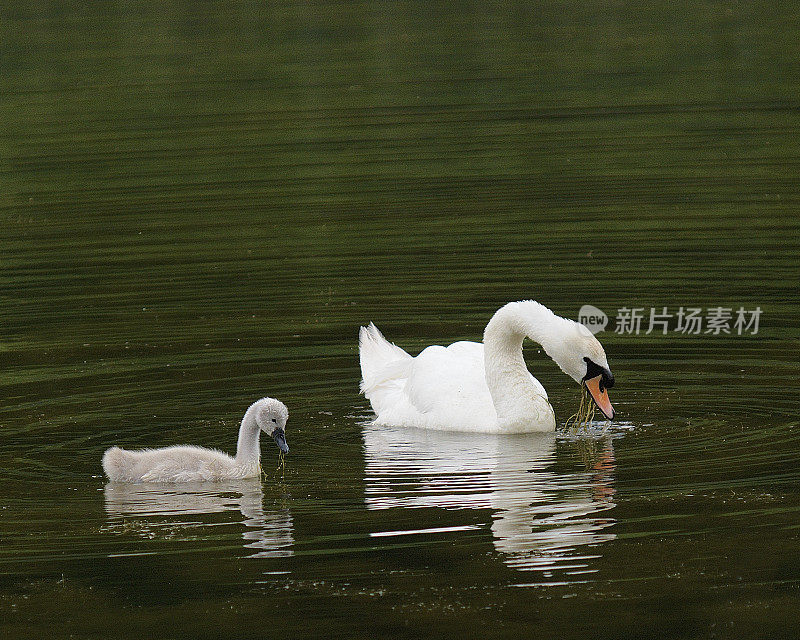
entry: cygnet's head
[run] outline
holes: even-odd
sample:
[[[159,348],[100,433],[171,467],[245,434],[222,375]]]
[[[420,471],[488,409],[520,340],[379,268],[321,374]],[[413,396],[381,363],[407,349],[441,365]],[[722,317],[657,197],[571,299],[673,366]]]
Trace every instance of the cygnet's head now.
[[[557,340],[548,341],[545,350],[564,372],[577,382],[586,386],[596,404],[606,417],[610,419],[614,417],[614,411],[609,399],[606,389],[614,386],[614,377],[610,370],[605,352],[599,341],[584,325],[571,320],[563,319]]]
[[[261,430],[272,437],[279,449],[284,453],[288,453],[289,448],[286,442],[285,433],[285,429],[288,418],[288,408],[280,401],[273,398],[264,398],[254,403],[257,405],[256,414],[256,421]]]

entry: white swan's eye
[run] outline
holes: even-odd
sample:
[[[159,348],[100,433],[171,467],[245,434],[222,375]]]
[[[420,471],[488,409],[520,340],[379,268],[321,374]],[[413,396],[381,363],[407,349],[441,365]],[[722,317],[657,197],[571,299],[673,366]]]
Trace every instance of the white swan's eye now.
[[[274,417],[272,420],[273,423],[276,423],[277,421]]]

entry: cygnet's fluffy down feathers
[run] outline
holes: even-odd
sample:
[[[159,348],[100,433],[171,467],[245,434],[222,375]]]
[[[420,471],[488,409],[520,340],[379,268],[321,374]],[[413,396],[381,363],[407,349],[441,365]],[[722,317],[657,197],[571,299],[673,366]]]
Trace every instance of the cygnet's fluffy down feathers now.
[[[173,482],[214,481],[254,477],[259,476],[260,468],[258,464],[242,465],[237,464],[235,459],[222,451],[190,445],[181,445],[157,449],[127,450],[117,447],[108,448],[103,457],[102,464],[106,476],[112,481],[127,482]]]
[[[177,482],[234,480],[258,476],[260,472],[260,449],[259,438],[262,431],[271,436],[282,451],[288,451],[285,436],[285,426],[288,419],[288,409],[281,401],[271,398],[262,398],[251,405],[244,416],[239,431],[236,457],[218,450],[189,445],[172,446],[155,449],[127,450],[117,447],[111,447],[103,454],[102,465],[105,473],[110,480],[121,482]]]

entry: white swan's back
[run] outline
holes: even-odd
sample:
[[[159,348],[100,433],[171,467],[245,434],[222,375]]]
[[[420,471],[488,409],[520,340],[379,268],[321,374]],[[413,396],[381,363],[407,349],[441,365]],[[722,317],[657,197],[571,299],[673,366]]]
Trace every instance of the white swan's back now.
[[[386,340],[373,323],[360,329],[360,357],[362,373],[361,390],[370,402],[376,414],[376,424],[399,425],[444,430],[452,430],[475,431],[483,431],[497,419],[483,372],[483,344],[463,341],[445,347],[436,345],[427,347],[416,358]]]

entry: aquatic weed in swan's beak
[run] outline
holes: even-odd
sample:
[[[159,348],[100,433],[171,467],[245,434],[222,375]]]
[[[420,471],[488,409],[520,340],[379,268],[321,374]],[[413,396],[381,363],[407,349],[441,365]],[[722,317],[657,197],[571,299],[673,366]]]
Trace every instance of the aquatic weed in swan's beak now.
[[[579,407],[576,413],[569,417],[565,423],[565,429],[573,431],[573,432],[586,427],[593,422],[595,405],[592,402],[588,391],[583,384],[581,387],[581,397]]]

